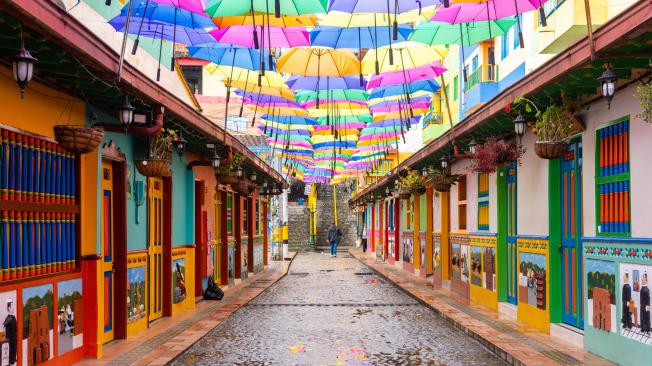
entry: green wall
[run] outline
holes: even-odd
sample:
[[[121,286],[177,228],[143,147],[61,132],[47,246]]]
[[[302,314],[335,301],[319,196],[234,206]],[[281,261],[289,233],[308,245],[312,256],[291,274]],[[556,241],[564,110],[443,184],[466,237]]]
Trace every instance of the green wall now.
[[[172,176],[172,245],[175,246],[194,244],[194,173],[187,169],[187,162],[186,156],[180,157],[174,152],[171,166]]]
[[[497,246],[496,250],[497,272],[497,293],[499,302],[503,302],[507,301],[507,283],[506,279],[501,277],[507,274],[507,264],[506,260],[507,256],[506,245],[507,222],[506,213],[506,209],[507,205],[506,200],[506,168],[500,167],[496,175],[497,183]]]
[[[560,159],[549,160],[549,177],[548,181],[549,215],[549,272],[550,320],[551,323],[557,323],[562,322],[562,285],[561,274],[562,270],[561,265],[561,216],[561,164]]]

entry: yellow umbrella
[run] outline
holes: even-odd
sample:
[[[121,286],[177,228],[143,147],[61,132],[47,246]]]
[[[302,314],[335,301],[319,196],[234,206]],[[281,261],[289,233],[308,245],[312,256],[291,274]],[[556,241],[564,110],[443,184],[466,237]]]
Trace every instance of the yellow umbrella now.
[[[295,99],[294,95],[290,89],[286,87],[264,86],[258,86],[257,82],[253,83],[244,81],[225,79],[225,85],[236,88],[248,91],[254,93],[263,94],[280,97],[290,100],[294,101]]]
[[[283,116],[293,116],[310,117],[307,111],[303,109],[299,108],[281,107],[264,107],[252,105],[248,105],[249,108],[257,110],[261,114],[265,114]]]
[[[345,135],[359,135],[360,131],[357,129],[353,129],[343,128],[337,127],[338,134]],[[313,132],[312,133],[313,136],[322,135],[332,135],[332,131],[330,129],[328,130],[317,130]]]
[[[376,49],[369,49],[362,61],[362,72],[365,74],[371,74],[375,73],[375,60],[377,59],[379,63],[381,73],[398,71],[404,69],[409,69],[418,67],[438,61],[441,61],[446,55],[448,51],[444,46],[425,46],[424,44],[416,42],[401,42],[393,45],[391,47],[387,46]]]
[[[210,64],[205,67],[207,71],[210,75],[217,73],[225,78],[237,81],[241,81],[257,85],[258,81],[258,72],[242,68],[223,65]],[[264,76],[261,77],[261,86],[280,87],[285,87],[287,86],[284,79],[279,73],[272,71],[266,71]]]
[[[369,111],[366,109],[339,109],[337,113],[340,116],[355,116],[369,114]],[[316,118],[321,117],[325,117],[333,114],[331,110],[325,109],[311,109],[307,111],[311,117]]]
[[[360,104],[348,102],[334,102],[330,103],[324,103],[320,104],[319,108],[316,108],[316,105],[314,106],[309,107],[308,109],[327,109],[331,108],[342,109],[363,109],[368,110],[368,109],[367,105]]]
[[[277,60],[276,65],[277,72],[288,73],[306,76],[322,76],[341,77],[360,73],[360,63],[351,50],[345,49],[338,50],[318,47],[307,47],[305,48],[294,48]]]
[[[387,26],[392,26],[394,19],[394,15],[390,19],[386,13],[348,13],[336,11],[331,11],[317,23],[321,26],[352,27]],[[418,9],[398,14],[397,24],[413,23],[423,20],[428,21],[436,11],[436,6],[422,8],[420,15]]]
[[[301,16],[287,15],[277,18],[273,15],[269,16],[258,14],[253,17],[249,15],[247,16],[239,16],[217,17],[212,19],[219,28],[234,26],[255,24],[259,25],[263,24],[271,26],[280,27],[294,26],[313,27],[317,24],[317,16]]]

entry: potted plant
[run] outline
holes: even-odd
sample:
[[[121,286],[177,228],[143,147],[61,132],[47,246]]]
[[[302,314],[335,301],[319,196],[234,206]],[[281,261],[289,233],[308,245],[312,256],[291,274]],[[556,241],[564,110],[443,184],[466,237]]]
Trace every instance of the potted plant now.
[[[426,179],[426,183],[434,188],[437,192],[446,192],[450,191],[451,186],[457,182],[459,178],[459,175],[451,174],[447,171],[440,169],[436,169],[430,168],[427,173]]]
[[[165,176],[169,174],[169,165],[171,164],[172,156],[173,144],[177,139],[177,135],[175,131],[171,129],[162,129],[161,132],[150,141],[149,153],[149,157],[146,159],[135,160],[136,169],[143,175],[149,177]]]
[[[101,127],[88,127],[84,125],[55,125],[53,128],[54,132],[54,136],[60,147],[69,152],[75,154],[85,154],[94,151],[101,142],[104,136],[104,129]]]
[[[242,177],[237,177],[236,172],[237,168],[245,161],[245,157],[235,151],[232,155],[231,160],[226,164],[221,165],[220,167],[216,168],[216,177],[219,182],[223,184],[229,184],[234,185],[242,181]]]
[[[508,141],[494,137],[489,137],[484,144],[476,146],[475,153],[471,154],[471,158],[470,171],[477,173],[494,173],[498,167],[506,166],[515,161],[519,163],[525,151],[523,147],[518,145],[513,141]]]
[[[403,199],[409,199],[411,194],[422,194],[426,191],[424,183],[423,178],[420,173],[414,170],[407,169],[407,174],[403,177],[399,177],[399,185],[398,189],[400,198]]]
[[[641,84],[637,86],[637,90],[635,95],[638,100],[643,111],[637,116],[647,123],[652,124],[652,82],[650,82],[646,84]]]

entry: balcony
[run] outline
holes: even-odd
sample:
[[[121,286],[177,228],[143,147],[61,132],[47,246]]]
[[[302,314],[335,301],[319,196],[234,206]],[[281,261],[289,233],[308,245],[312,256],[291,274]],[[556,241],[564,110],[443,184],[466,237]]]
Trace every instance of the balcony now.
[[[462,119],[471,112],[477,109],[483,104],[491,99],[500,91],[499,81],[498,65],[484,64],[480,66],[469,75],[467,75],[467,79],[464,85],[465,92],[463,98],[462,111],[460,119]]]
[[[474,87],[480,83],[491,82],[497,82],[499,78],[498,71],[498,65],[486,64],[482,64],[469,75],[467,75],[467,79],[464,85],[465,91],[467,92]]]
[[[540,37],[539,44],[541,54],[556,54],[562,51],[583,37],[587,35],[588,30],[584,4],[584,0],[549,0],[544,5],[544,11],[546,15],[547,23],[546,27],[539,26],[538,30]],[[605,0],[591,0],[591,7],[592,25],[594,31],[608,20],[609,1]],[[535,12],[536,24],[540,24],[540,18],[538,12]]]

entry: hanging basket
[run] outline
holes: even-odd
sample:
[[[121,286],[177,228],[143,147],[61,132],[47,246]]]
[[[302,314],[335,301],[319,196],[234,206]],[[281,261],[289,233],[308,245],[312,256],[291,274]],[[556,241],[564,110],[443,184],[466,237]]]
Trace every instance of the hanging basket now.
[[[535,152],[540,158],[545,159],[557,159],[562,157],[565,153],[567,151],[568,143],[563,141],[536,141],[535,144]]]
[[[229,185],[227,184],[233,185],[241,182],[242,179],[230,174],[217,174],[216,177],[218,182],[225,185]]]
[[[412,188],[411,191],[413,193],[416,195],[421,195],[426,193],[426,188],[424,187],[415,187],[417,188]]]
[[[243,196],[247,196],[251,194],[255,191],[255,186],[247,181],[241,180],[240,181],[231,185],[234,190],[235,191],[239,194]]]
[[[441,192],[449,192],[452,185],[453,184],[451,184],[444,182],[435,182],[434,184],[433,182],[433,187],[436,191]]]
[[[400,200],[401,199],[409,199],[411,196],[411,192],[409,189],[401,188],[398,192]]]
[[[169,175],[169,166],[171,162],[169,160],[159,159],[150,159],[146,160],[136,160],[135,165],[139,173],[147,177],[156,177],[165,176]]]
[[[55,125],[53,129],[54,131],[54,136],[60,147],[71,153],[78,154],[86,154],[94,151],[104,138],[104,129],[100,127],[89,127],[82,125]]]

